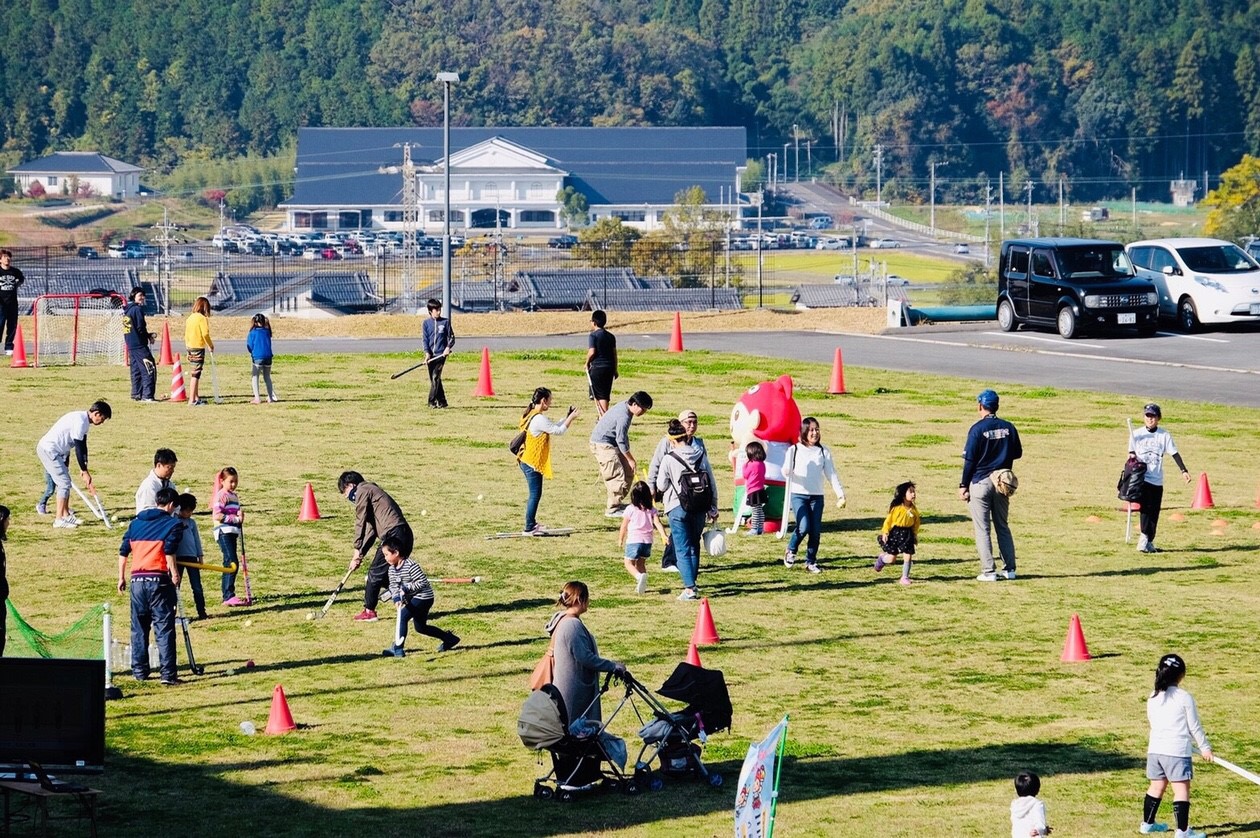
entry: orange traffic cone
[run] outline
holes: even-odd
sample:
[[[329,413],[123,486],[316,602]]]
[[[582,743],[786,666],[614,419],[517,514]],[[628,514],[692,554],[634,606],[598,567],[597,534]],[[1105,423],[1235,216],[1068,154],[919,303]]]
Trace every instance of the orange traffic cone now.
[[[27,368],[28,364],[21,324],[19,322],[16,327],[13,352],[11,359],[11,368]]]
[[[158,363],[161,366],[171,366],[174,364],[170,336],[169,323],[164,323],[163,330],[160,357]]]
[[[696,642],[691,642],[689,645],[689,649],[686,660],[687,663],[698,668],[703,668],[703,666],[698,653]]]
[[[1073,614],[1070,621],[1060,662],[1081,662],[1090,660],[1091,656],[1088,650],[1078,614]]]
[[[313,491],[312,484],[308,482],[305,486],[298,521],[310,521],[319,520],[321,516],[318,507]]]
[[[681,320],[679,312],[675,312],[675,316],[668,351],[671,352],[683,352],[684,350],[681,328]]]
[[[1194,499],[1191,505],[1191,509],[1205,509],[1214,508],[1212,496],[1206,472],[1200,474]]]
[[[490,360],[490,355],[488,347],[483,347],[479,377],[478,382],[473,394],[476,397],[491,397],[495,395],[492,383]]]
[[[175,357],[171,380],[171,391],[170,402],[187,402],[187,397],[185,391],[185,384],[180,357],[177,353]]]
[[[719,639],[715,626],[708,599],[704,597],[701,601],[691,641],[694,645],[713,645],[718,643]]]
[[[1257,492],[1254,504],[1254,508],[1260,509],[1260,485],[1257,486]]]
[[[264,733],[271,735],[283,734],[295,730],[296,728],[282,685],[277,684],[274,689],[268,721]]]
[[[848,392],[845,387],[844,378],[842,352],[838,347],[835,352],[830,384],[828,391],[829,394],[844,394]]]

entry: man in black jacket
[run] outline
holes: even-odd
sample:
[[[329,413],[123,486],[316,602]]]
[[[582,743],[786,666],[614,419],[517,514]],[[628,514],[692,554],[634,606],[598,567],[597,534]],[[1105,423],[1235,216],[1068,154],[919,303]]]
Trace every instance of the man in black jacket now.
[[[156,364],[149,346],[156,336],[148,331],[144,308],[145,304],[145,294],[142,288],[136,287],[130,292],[129,301],[123,310],[124,326],[124,337],[129,356],[131,380],[131,399],[137,401],[154,402],[156,386]]]
[[[0,253],[0,331],[4,331],[4,346],[6,355],[13,355],[15,336],[18,323],[18,289],[25,279],[21,270],[12,266],[12,252],[4,248]]]

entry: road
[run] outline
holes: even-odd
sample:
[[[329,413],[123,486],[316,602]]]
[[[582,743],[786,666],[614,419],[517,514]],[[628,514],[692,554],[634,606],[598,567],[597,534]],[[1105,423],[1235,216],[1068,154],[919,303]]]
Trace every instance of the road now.
[[[1191,335],[1163,332],[1152,338],[1122,337],[1063,340],[1053,333],[1025,331],[1005,334],[990,324],[977,327],[903,329],[879,335],[834,334],[810,332],[684,334],[686,348],[760,355],[765,357],[831,363],[837,347],[842,350],[845,365],[973,378],[996,387],[1011,384],[1122,393],[1145,399],[1186,399],[1226,405],[1260,407],[1260,331],[1239,329]],[[333,338],[298,340],[276,339],[275,354],[344,353],[417,353],[418,339],[365,339]],[[585,334],[535,337],[460,338],[456,350],[469,359],[487,346],[492,353],[536,349],[585,349]],[[618,333],[621,348],[662,350],[668,347],[668,334],[634,334]],[[218,341],[223,353],[244,353],[244,341]]]

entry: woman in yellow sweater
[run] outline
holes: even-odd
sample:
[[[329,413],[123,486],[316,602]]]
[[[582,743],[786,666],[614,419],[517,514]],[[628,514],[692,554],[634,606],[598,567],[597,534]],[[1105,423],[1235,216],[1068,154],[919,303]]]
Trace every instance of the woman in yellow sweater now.
[[[187,318],[185,328],[185,340],[187,359],[187,372],[191,379],[188,395],[190,407],[204,405],[205,401],[199,398],[199,384],[204,366],[206,350],[214,352],[214,344],[209,331],[208,318],[210,314],[210,304],[207,297],[201,296],[195,301],[192,312]]]
[[[910,570],[916,547],[921,518],[915,503],[917,496],[915,484],[909,480],[897,486],[878,540],[882,550],[875,562],[874,569],[879,572],[886,565],[894,563],[897,556],[903,557],[903,571],[900,584],[911,585]]]
[[[542,495],[543,478],[552,478],[550,447],[551,436],[565,433],[577,416],[577,410],[572,406],[562,422],[554,422],[545,416],[551,405],[552,392],[547,388],[541,386],[535,390],[519,424],[519,430],[526,432],[524,444],[518,456],[518,463],[525,477],[529,494],[526,507],[524,533],[530,535],[545,535],[544,529],[536,520],[537,509]]]

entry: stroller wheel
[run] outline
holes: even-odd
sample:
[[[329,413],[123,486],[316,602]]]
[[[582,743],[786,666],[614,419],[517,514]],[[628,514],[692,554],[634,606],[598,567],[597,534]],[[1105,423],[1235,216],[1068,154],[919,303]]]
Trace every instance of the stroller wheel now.
[[[561,790],[557,799],[562,802],[571,802],[575,799],[575,795],[572,791],[566,790]]]
[[[657,792],[662,790],[665,784],[663,779],[657,776],[652,776],[649,781],[648,787],[650,791]]]
[[[724,782],[724,778],[720,773],[712,772],[708,776],[708,781],[711,786],[715,788],[721,787]]]
[[[541,800],[548,800],[554,798],[554,790],[550,787],[536,781],[533,793],[535,798]]]

